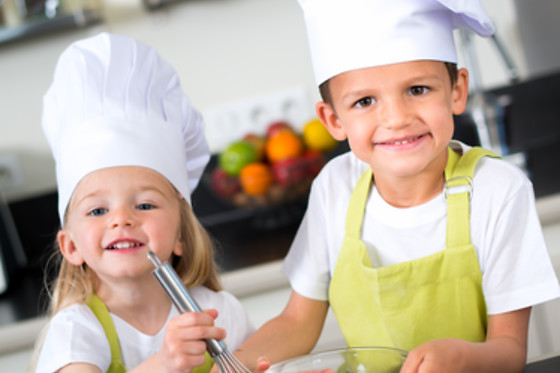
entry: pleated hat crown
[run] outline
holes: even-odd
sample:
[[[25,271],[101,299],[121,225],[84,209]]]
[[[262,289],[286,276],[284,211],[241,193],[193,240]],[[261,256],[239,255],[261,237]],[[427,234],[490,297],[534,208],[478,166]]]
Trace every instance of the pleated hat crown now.
[[[53,81],[43,99],[42,126],[55,160],[59,199],[59,214],[61,221],[75,187],[84,176],[99,169],[120,166],[141,166],[155,170],[167,178],[189,203],[191,193],[197,185],[210,156],[209,149],[204,134],[204,124],[201,116],[183,92],[176,72],[154,49],[129,37],[105,33],[75,42],[63,51],[56,65]]]
[[[452,31],[457,28],[470,29],[483,36],[490,36],[494,31],[494,27],[479,0],[299,0],[304,16],[316,83],[318,85],[340,73],[357,69],[416,60],[433,60],[457,63],[457,54]]]

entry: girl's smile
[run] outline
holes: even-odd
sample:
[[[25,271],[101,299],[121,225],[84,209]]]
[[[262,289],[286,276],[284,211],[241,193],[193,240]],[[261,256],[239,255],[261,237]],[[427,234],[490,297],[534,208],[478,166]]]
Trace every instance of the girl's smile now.
[[[144,244],[135,240],[119,239],[117,240],[116,240],[108,246],[107,245],[106,250],[113,250],[122,252],[123,251],[130,251],[137,250],[145,246]]]

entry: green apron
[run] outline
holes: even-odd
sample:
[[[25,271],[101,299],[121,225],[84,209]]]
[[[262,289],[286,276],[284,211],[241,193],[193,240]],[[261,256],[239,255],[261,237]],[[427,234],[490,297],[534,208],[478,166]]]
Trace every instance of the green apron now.
[[[446,186],[444,193],[447,201],[447,226],[446,249],[423,258],[378,268],[373,268],[364,244],[360,239],[363,217],[372,179],[372,172],[369,168],[357,183],[350,200],[346,222],[346,232],[329,288],[329,301],[349,347],[370,346],[393,347],[409,351],[419,345],[431,340],[443,338],[458,338],[473,342],[485,340],[487,323],[486,306],[482,290],[482,276],[475,250],[470,241],[470,195],[472,191],[471,183],[477,161],[482,157],[495,155],[481,148],[473,148],[461,157],[449,148],[447,165],[445,170]]]
[[[90,298],[87,304],[101,324],[104,330],[110,346],[111,354],[111,364],[106,373],[125,373],[127,370],[121,360],[119,342],[115,327],[108,310],[106,306],[100,298],[94,293]],[[210,356],[207,351],[205,354],[205,362],[203,365],[193,369],[192,373],[208,373],[211,369],[215,361]]]

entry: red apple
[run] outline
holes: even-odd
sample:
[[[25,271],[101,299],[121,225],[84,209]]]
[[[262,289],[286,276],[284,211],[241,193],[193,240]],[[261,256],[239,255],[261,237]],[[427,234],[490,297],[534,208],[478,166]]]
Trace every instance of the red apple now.
[[[258,135],[254,133],[249,133],[244,136],[242,140],[252,144],[254,146],[257,151],[259,161],[264,159],[266,143],[266,138],[263,136]]]
[[[280,131],[288,131],[295,132],[293,126],[288,123],[284,121],[278,121],[270,124],[268,126],[266,130],[266,136],[267,138],[271,138],[274,134]]]
[[[272,170],[275,181],[279,184],[284,187],[290,187],[295,185],[303,181],[307,175],[306,166],[304,162],[303,158],[288,158],[275,162],[272,166]]]
[[[307,150],[302,157],[304,161],[306,168],[307,175],[313,179],[320,171],[326,163],[326,159],[325,155],[321,152],[313,150]]]
[[[237,178],[230,175],[221,168],[217,168],[212,171],[211,178],[211,185],[213,190],[217,195],[228,198],[234,195],[239,192],[241,187]]]

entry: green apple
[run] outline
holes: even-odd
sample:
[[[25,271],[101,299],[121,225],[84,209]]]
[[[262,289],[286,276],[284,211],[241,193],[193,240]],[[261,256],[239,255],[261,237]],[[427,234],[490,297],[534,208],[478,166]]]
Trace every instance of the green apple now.
[[[258,152],[254,145],[246,141],[236,141],[228,146],[219,156],[219,166],[227,173],[233,176],[237,176],[243,167],[247,164],[258,161]]]

